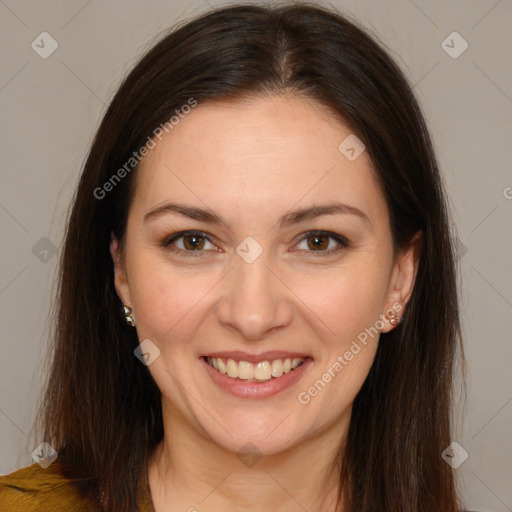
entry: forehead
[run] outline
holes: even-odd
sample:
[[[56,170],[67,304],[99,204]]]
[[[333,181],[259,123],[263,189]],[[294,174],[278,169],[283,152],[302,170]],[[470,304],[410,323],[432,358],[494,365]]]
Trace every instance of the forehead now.
[[[173,200],[187,200],[197,205],[203,203],[215,211],[227,211],[230,207],[242,211],[245,207],[253,212],[289,209],[299,201],[305,205],[332,200],[346,201],[358,208],[365,209],[369,215],[382,216],[387,208],[375,178],[371,161],[365,151],[354,161],[350,161],[339,149],[339,144],[352,134],[350,128],[324,106],[316,101],[290,95],[254,99],[241,102],[212,102],[200,103],[160,140],[155,139],[156,145],[143,160],[137,172],[137,181],[134,202],[136,208],[150,208],[162,202]]]

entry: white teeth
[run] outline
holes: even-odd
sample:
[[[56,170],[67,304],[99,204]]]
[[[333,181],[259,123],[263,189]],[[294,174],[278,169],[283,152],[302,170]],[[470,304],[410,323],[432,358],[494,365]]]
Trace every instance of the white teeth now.
[[[253,379],[261,381],[267,381],[271,379],[271,366],[268,361],[258,362],[254,369],[254,374]]]
[[[302,360],[301,358],[293,358],[291,362],[291,368],[294,369],[298,367],[301,364]]]
[[[280,377],[283,373],[283,364],[281,359],[277,359],[272,362],[271,372],[273,377]]]
[[[304,358],[294,358],[278,359],[271,361],[261,361],[255,364],[245,361],[236,361],[228,358],[226,364],[222,358],[217,358],[207,357],[207,362],[214,368],[222,374],[226,374],[232,378],[249,381],[265,382],[278,377],[295,369],[303,363]]]
[[[233,360],[228,358],[227,363],[227,374],[229,377],[236,378],[238,377],[238,369],[239,365]]]
[[[218,369],[221,374],[226,374],[227,372],[227,367],[226,365],[221,358],[215,358],[215,361],[216,359],[218,365]],[[212,358],[207,358],[210,360],[212,360]]]
[[[251,363],[244,361],[240,361],[238,364],[238,377],[243,380],[248,380],[254,378],[254,367]],[[228,360],[228,365],[231,360]]]

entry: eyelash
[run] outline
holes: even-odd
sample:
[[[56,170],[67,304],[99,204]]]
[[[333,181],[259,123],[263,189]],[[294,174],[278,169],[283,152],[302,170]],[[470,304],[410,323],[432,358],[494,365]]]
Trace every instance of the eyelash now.
[[[206,252],[203,250],[185,250],[177,248],[172,245],[175,241],[190,235],[201,237],[212,243],[205,232],[193,230],[178,232],[161,240],[161,245],[165,248],[169,249],[173,252],[188,257],[193,257],[195,258],[204,256],[200,253]],[[304,232],[302,238],[297,242],[300,243],[309,238],[315,236],[325,236],[335,240],[339,245],[337,248],[328,250],[310,251],[306,251],[314,257],[323,257],[328,256],[350,246],[349,241],[344,237],[333,232],[318,230]]]

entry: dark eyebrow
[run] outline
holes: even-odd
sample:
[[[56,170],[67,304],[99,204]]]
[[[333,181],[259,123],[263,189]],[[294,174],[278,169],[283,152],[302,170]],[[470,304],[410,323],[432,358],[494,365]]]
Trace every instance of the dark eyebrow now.
[[[371,222],[367,215],[362,211],[355,207],[336,202],[331,204],[313,206],[293,211],[286,214],[280,218],[276,225],[278,229],[322,216],[338,214],[347,214],[354,215],[362,219],[371,227]],[[177,203],[167,203],[150,211],[144,215],[144,222],[167,213],[176,213],[185,217],[215,225],[227,225],[225,220],[210,210]]]
[[[175,203],[167,203],[150,211],[144,215],[144,222],[145,222],[151,219],[159,217],[167,213],[176,213],[185,217],[205,222],[205,223],[219,225],[223,224],[227,226],[226,222],[222,218],[211,211],[206,209],[186,205]]]
[[[285,214],[277,223],[277,227],[280,228],[322,216],[340,214],[345,214],[354,215],[362,219],[371,227],[371,223],[369,217],[362,211],[355,207],[336,202],[330,204],[314,206],[301,209]]]

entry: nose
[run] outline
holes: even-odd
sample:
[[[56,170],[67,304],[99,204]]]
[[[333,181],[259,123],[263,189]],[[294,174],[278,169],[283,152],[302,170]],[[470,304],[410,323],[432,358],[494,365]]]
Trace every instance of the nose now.
[[[252,263],[248,263],[241,258],[235,258],[232,269],[228,274],[222,294],[217,306],[217,316],[221,325],[235,331],[245,339],[254,341],[263,339],[279,329],[288,326],[292,319],[292,308],[289,300],[291,292],[279,277],[277,272],[271,269],[264,253]]]

